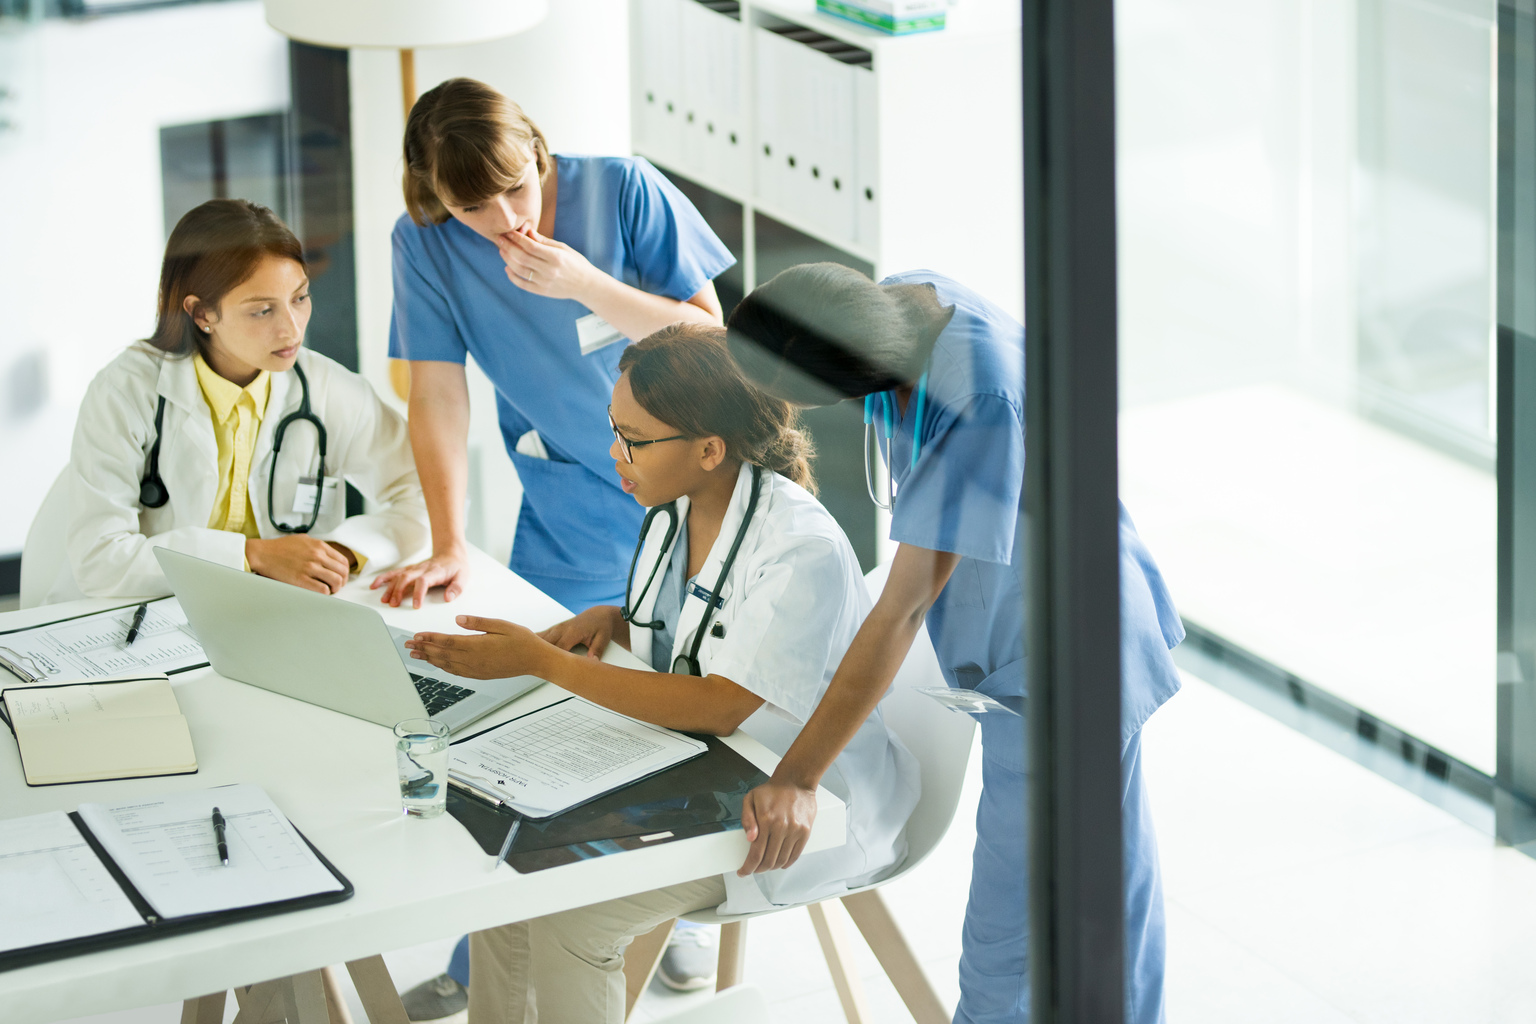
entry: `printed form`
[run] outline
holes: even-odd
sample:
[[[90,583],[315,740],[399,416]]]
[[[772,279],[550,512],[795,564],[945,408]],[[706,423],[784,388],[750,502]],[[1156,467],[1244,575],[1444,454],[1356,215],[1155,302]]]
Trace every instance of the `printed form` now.
[[[531,819],[547,817],[586,802],[706,752],[707,744],[683,734],[639,721],[573,696],[453,745],[449,749],[450,776],[482,792],[496,796]]]
[[[139,927],[145,922],[65,812],[56,811],[0,822],[0,952]]]
[[[329,871],[263,790],[255,785],[239,784],[111,805],[86,803],[77,812],[128,879],[161,917],[169,918],[233,909],[340,890],[344,885]],[[227,820],[228,867],[220,863],[210,814],[216,805]]]
[[[177,599],[170,597],[148,602],[146,616],[133,645],[125,643],[137,604],[36,627],[0,634],[0,668],[13,666],[46,682],[99,678],[145,670],[168,673],[208,664],[208,659],[192,632]]]

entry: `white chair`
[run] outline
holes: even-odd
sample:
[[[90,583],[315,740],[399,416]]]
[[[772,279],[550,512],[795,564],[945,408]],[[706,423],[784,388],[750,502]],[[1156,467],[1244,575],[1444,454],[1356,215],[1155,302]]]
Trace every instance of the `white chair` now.
[[[924,627],[920,630],[882,707],[887,725],[920,763],[921,795],[907,825],[907,858],[889,878],[839,897],[917,1024],[949,1024],[950,1017],[877,890],[921,864],[942,839],[951,824],[960,796],[975,731],[974,719],[948,711],[914,687],[944,685],[937,659]],[[806,904],[849,1024],[865,1024],[871,1020],[846,934],[835,917],[828,915],[820,903]],[[685,915],[689,922],[721,925],[717,991],[731,988],[740,981],[745,961],[745,923],[757,914],[726,916],[707,910]],[[626,955],[625,969],[630,1009],[653,975],[673,926],[670,921],[632,943]],[[890,568],[882,565],[866,577],[872,596],[877,598]]]
[[[66,554],[66,538],[69,516],[68,467],[56,477],[28,531],[24,545],[20,574],[19,603],[21,608],[32,608],[48,602],[51,594],[56,601],[82,596],[75,585]]]

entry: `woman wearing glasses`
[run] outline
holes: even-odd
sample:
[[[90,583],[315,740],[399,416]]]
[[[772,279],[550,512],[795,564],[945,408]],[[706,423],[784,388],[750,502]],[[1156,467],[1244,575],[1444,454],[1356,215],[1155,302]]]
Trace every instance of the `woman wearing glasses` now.
[[[790,406],[747,385],[725,349],[721,328],[677,324],[625,350],[611,404],[614,466],[624,491],[648,509],[623,607],[597,606],[538,635],[508,622],[464,616],[458,622],[481,635],[420,634],[408,644],[416,658],[476,679],[533,672],[587,699],[648,722],[685,731],[726,735],[740,727],[778,753],[786,751],[812,713],[871,604],[849,541],[811,493],[810,450]],[[619,1024],[624,1013],[623,951],[629,940],[682,913],[723,904],[722,913],[740,913],[825,899],[888,874],[905,854],[905,824],[917,798],[916,761],[888,732],[876,707],[821,781],[847,803],[849,841],[842,847],[801,857],[793,868],[770,874],[717,876],[476,934],[471,940],[470,1024],[520,1020],[532,989],[541,1020]],[[610,641],[620,643],[657,670],[651,674],[606,664],[597,659]],[[579,643],[588,646],[586,657],[568,652]]]

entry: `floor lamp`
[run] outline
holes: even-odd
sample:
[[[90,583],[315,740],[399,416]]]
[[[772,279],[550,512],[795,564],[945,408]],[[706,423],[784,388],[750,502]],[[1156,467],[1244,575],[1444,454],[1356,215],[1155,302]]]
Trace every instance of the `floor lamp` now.
[[[268,24],[291,39],[323,47],[395,49],[399,51],[403,108],[407,118],[417,96],[414,55],[417,48],[467,45],[505,37],[527,30],[542,21],[548,9],[546,0],[337,0],[263,0]],[[406,361],[392,360],[390,366],[391,385],[403,401],[409,392],[409,370]]]

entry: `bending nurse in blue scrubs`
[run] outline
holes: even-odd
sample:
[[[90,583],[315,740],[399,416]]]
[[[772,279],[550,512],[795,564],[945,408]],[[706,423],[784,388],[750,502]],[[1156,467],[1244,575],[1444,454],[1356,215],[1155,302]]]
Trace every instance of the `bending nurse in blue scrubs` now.
[[[975,690],[1027,715],[1023,584],[1028,545],[1023,526],[1024,427],[1023,326],[981,296],[938,274],[917,270],[876,282],[837,264],[810,264],[789,269],[749,295],[730,317],[731,350],[750,378],[769,394],[806,406],[859,398],[894,483],[884,494],[870,481],[872,498],[891,505],[891,537],[900,543],[884,591],[850,647],[817,711],[766,784],[748,795],[742,819],[753,845],[740,873],[778,869],[794,862],[809,832],[820,776],[887,690],[924,618],[949,686]],[[1127,1022],[1157,1024],[1163,1020],[1164,916],[1156,847],[1140,763],[1141,726],[1180,686],[1169,650],[1183,639],[1183,629],[1160,573],[1122,506],[1120,514],[1122,637],[1122,791],[1126,918]],[[1029,1015],[1026,766],[1022,722],[1011,714],[982,714],[983,776],[971,888],[964,927],[956,1024],[1027,1021]]]
[[[495,385],[499,426],[524,491],[509,567],[576,614],[594,605],[621,605],[631,550],[645,511],[621,490],[612,466],[607,409],[625,345],[679,321],[722,323],[712,280],[735,261],[687,198],[643,159],[553,155],[543,134],[515,103],[483,83],[463,78],[446,81],[419,98],[407,119],[404,142],[406,214],[393,229],[394,302],[389,355],[410,361],[409,427],[431,523],[432,557],[375,579],[386,603],[421,605],[428,590],[439,585],[450,602],[463,590],[467,563],[464,515],[467,480],[469,404],[464,362],[471,355]],[[463,1008],[468,977],[467,943],[460,941],[447,972],[406,994],[412,1020],[439,1019]]]
[[[642,158],[555,156],[542,134],[516,104],[481,82],[454,78],[425,93],[410,111],[404,138],[406,214],[393,231],[394,304],[389,355],[410,361],[409,419],[413,446],[432,523],[432,557],[381,577],[374,584],[395,607],[409,596],[418,608],[428,588],[443,585],[446,600],[458,596],[466,569],[464,521],[469,413],[464,361],[470,354],[495,384],[499,425],[524,490],[510,567],[571,610],[620,601],[632,545],[643,512],[618,487],[610,464],[606,410],[625,339],[639,339],[678,321],[722,322],[712,280],[735,261],[685,196]]]

